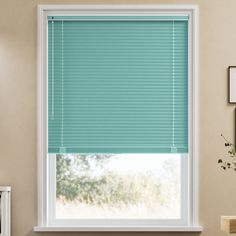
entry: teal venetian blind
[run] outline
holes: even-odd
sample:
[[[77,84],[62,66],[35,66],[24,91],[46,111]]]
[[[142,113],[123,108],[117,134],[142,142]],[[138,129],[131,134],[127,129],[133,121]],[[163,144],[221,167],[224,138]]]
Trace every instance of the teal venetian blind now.
[[[134,17],[62,17],[48,17],[48,153],[55,153],[184,153],[188,152],[188,17]]]

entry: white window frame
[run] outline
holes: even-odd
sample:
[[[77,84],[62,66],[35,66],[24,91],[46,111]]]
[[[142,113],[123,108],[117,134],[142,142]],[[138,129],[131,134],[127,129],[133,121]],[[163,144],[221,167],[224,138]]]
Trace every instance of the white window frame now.
[[[202,227],[198,225],[198,6],[194,5],[38,5],[38,69],[37,73],[38,81],[38,151],[38,220],[37,225],[33,229],[38,232],[45,231],[179,231],[202,231]],[[188,63],[189,93],[188,97],[189,101],[189,153],[188,158],[183,157],[181,161],[181,166],[183,170],[181,181],[182,188],[181,193],[185,192],[186,199],[180,201],[187,201],[187,209],[181,209],[185,214],[180,221],[152,220],[125,220],[114,221],[110,220],[106,221],[102,220],[71,220],[69,224],[64,221],[55,220],[55,216],[49,212],[55,212],[55,205],[51,203],[56,191],[55,184],[52,180],[55,179],[55,171],[47,171],[52,169],[56,170],[55,165],[56,163],[55,158],[48,158],[47,147],[47,51],[47,15],[53,16],[68,15],[95,15],[99,16],[103,15],[120,15],[124,16],[128,15],[143,16],[154,15],[189,16],[188,44],[189,56]]]

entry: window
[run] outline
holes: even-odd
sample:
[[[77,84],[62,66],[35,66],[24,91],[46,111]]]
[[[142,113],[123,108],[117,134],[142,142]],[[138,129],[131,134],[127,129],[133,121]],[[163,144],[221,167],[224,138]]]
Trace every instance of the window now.
[[[194,192],[196,152],[197,148],[196,135],[196,72],[195,31],[196,8],[192,6],[183,7],[157,6],[81,6],[39,6],[39,27],[40,31],[39,64],[39,226],[36,230],[45,227],[64,227],[72,229],[123,229],[152,229],[157,230],[163,227],[175,226],[179,229],[199,230],[196,219],[196,204]]]

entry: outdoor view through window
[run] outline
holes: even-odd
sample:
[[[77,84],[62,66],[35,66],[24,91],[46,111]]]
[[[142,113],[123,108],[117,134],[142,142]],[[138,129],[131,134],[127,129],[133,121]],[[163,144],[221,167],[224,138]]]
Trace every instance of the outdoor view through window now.
[[[144,218],[167,219],[180,219],[180,199],[181,195],[180,186],[180,167],[181,155],[177,154],[74,154],[56,155],[56,172],[57,190],[56,213],[56,218],[60,219],[83,218]]]

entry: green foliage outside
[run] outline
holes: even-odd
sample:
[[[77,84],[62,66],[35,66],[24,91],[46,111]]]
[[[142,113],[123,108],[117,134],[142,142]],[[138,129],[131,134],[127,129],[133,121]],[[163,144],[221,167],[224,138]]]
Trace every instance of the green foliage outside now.
[[[99,205],[106,204],[113,205],[136,204],[156,201],[158,197],[160,200],[160,183],[157,183],[156,177],[151,174],[132,174],[122,175],[113,171],[104,170],[104,164],[109,162],[113,155],[79,155],[69,156],[57,155],[57,198],[65,199],[70,201],[77,200],[82,203]]]

